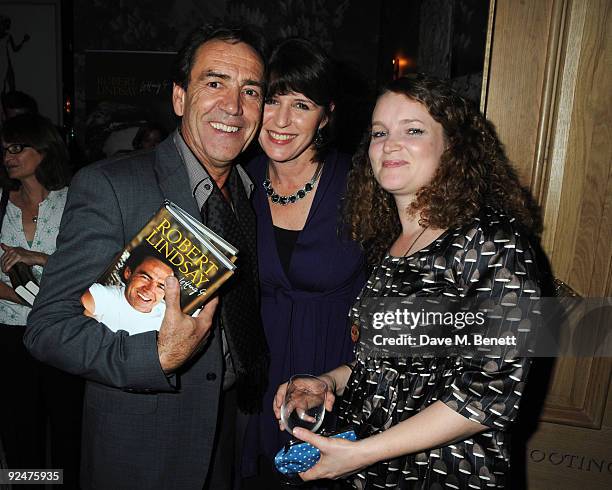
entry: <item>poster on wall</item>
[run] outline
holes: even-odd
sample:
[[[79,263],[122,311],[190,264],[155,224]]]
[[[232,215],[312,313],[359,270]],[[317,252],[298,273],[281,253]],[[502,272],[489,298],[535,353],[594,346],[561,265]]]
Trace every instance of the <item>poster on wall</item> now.
[[[44,0],[10,1],[0,0],[0,81],[2,94],[16,90],[27,93],[36,100],[40,113],[49,118],[56,124],[61,125],[62,121],[61,38],[61,0]]]
[[[133,150],[133,140],[140,127],[152,124],[161,126],[167,132],[173,130],[176,124],[171,102],[172,86],[172,76],[175,58],[175,52],[112,51],[104,50],[88,50],[85,54],[85,101],[86,111],[85,138],[90,160],[114,155]]]

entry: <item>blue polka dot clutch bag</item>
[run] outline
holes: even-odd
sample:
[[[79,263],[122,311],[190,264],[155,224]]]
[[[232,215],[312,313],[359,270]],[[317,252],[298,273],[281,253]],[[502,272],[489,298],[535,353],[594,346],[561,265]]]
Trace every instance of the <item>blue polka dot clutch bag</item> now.
[[[296,441],[297,443],[291,443],[279,451],[275,457],[275,468],[282,474],[288,476],[303,472],[309,469],[317,463],[320,458],[320,450],[308,443]],[[354,430],[350,430],[332,435],[329,437],[340,438],[352,441],[356,441],[357,437]]]

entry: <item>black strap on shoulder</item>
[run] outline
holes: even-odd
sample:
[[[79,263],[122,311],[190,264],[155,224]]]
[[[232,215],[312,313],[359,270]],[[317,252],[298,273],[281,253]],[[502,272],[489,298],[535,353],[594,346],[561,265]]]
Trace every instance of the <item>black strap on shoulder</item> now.
[[[6,212],[7,206],[9,199],[10,192],[8,189],[4,188],[2,190],[2,195],[0,198],[0,230],[1,230],[3,222]]]

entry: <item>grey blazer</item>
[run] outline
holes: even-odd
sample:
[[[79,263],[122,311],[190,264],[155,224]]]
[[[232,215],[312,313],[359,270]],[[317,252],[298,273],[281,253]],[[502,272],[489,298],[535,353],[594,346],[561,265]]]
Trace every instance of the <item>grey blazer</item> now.
[[[83,315],[79,297],[99,276],[111,260],[140,229],[160,206],[164,198],[170,199],[195,217],[199,217],[199,210],[191,193],[187,171],[170,136],[153,151],[127,155],[118,159],[104,161],[85,168],[75,176],[71,185],[57,241],[57,250],[49,259],[36,302],[29,317],[25,340],[26,346],[36,359],[87,379],[84,407],[81,483],[83,488],[118,489],[201,489],[206,478],[214,439],[222,377],[222,353],[220,335],[214,332],[202,352],[169,379],[163,372],[158,361],[155,331],[130,336],[120,331],[115,333],[102,324]]]

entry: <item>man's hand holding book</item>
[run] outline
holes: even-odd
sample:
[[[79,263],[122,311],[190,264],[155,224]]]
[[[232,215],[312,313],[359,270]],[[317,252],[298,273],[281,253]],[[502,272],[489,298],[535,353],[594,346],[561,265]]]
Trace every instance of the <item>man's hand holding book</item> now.
[[[209,335],[213,322],[213,317],[219,301],[216,297],[207,302],[197,316],[193,317],[185,314],[181,311],[179,283],[176,277],[170,276],[165,279],[165,295],[166,311],[159,331],[157,343],[160,362],[163,372],[170,373],[177,369],[189,359],[203,344]]]

